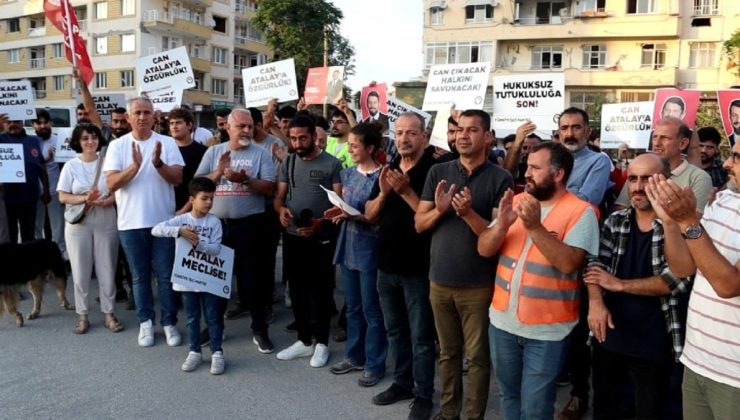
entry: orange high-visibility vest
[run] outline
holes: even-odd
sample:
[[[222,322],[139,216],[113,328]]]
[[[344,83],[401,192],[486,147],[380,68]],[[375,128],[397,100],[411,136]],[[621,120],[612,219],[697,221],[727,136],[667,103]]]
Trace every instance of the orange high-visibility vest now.
[[[526,256],[521,276],[518,296],[517,317],[523,324],[545,324],[577,321],[578,317],[580,283],[578,270],[571,273],[563,273],[553,266],[533,243]],[[509,305],[512,278],[529,233],[524,227],[520,219],[517,219],[507,232],[504,242],[499,251],[499,261],[496,273],[492,303],[493,310],[506,311]],[[561,242],[591,204],[568,192],[556,203],[542,222],[547,230]],[[514,197],[514,203],[518,203],[519,195]]]

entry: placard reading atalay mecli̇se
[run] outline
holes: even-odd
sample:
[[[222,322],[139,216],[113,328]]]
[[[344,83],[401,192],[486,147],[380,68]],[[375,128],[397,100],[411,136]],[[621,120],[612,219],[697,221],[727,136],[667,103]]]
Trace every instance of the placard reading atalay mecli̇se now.
[[[231,283],[233,270],[234,250],[222,245],[218,255],[212,255],[196,250],[186,238],[179,237],[176,242],[176,252],[172,275],[172,282],[196,291],[206,292],[229,299],[231,291]]]
[[[257,107],[265,105],[274,97],[279,102],[283,102],[298,99],[298,93],[294,61],[293,58],[257,66],[249,67],[242,70],[242,76],[244,85],[245,107]]]
[[[21,81],[6,81],[0,82],[0,114],[5,114],[9,120],[24,120],[37,118],[34,103],[34,91],[28,79]]]
[[[136,70],[139,91],[151,96],[153,92],[163,88],[169,88],[173,90],[183,90],[194,87],[196,85],[187,50],[184,46],[174,49],[136,59]]]

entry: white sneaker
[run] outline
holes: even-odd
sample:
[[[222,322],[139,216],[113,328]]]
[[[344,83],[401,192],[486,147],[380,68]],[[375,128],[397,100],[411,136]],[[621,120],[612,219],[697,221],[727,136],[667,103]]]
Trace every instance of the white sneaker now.
[[[164,332],[166,337],[167,345],[173,347],[181,345],[182,339],[180,333],[174,325],[163,326]]]
[[[327,345],[320,343],[316,345],[315,350],[311,358],[310,362],[310,366],[316,368],[324,367],[328,362],[330,355],[330,351]]]
[[[212,354],[211,360],[211,364],[210,373],[214,375],[219,375],[224,373],[225,367],[225,360],[222,351],[217,351]]]
[[[140,323],[140,329],[138,337],[138,345],[142,347],[149,347],[154,345],[154,339],[152,321],[148,319],[148,321]]]
[[[299,340],[294,343],[294,344],[287,348],[277,353],[277,359],[282,360],[293,360],[299,358],[312,356],[314,353],[314,346],[312,345],[307,346]]]
[[[186,372],[190,372],[196,369],[202,362],[202,354],[190,351],[185,361],[181,366],[181,370]]]

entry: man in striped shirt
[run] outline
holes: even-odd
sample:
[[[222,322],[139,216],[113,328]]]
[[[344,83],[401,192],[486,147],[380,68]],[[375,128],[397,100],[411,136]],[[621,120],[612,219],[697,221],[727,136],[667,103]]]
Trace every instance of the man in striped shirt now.
[[[655,206],[659,205],[678,225],[685,238],[681,243],[687,247],[698,270],[690,299],[687,323],[686,341],[681,361],[686,366],[683,383],[684,416],[687,420],[698,419],[724,419],[735,418],[740,410],[740,197],[737,186],[740,179],[740,143],[736,143],[723,166],[728,172],[730,180],[728,189],[719,193],[713,203],[707,206],[700,221],[695,212],[696,198],[690,188],[680,188],[672,181],[655,176],[648,188],[648,193]]]

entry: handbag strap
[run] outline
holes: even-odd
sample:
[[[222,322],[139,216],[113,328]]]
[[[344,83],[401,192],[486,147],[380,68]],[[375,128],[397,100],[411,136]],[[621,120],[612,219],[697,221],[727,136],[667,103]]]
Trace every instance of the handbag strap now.
[[[91,187],[92,188],[93,188],[97,187],[99,180],[104,160],[106,151],[107,151],[107,146],[103,148],[102,148],[98,159],[98,163],[96,169],[96,173],[94,181]]]

